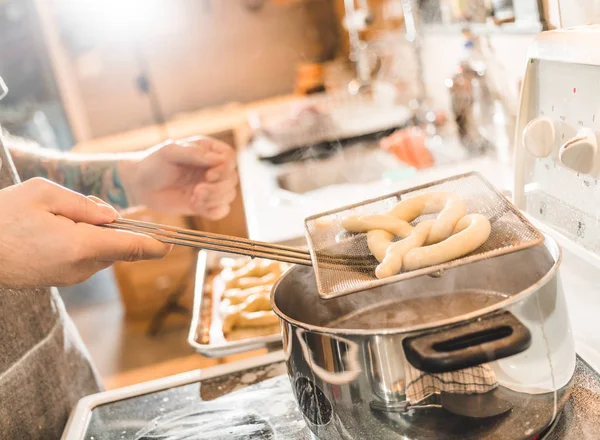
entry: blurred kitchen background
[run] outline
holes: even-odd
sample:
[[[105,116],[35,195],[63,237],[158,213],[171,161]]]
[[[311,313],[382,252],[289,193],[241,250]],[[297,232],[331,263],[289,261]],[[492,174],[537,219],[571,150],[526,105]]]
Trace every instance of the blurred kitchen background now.
[[[297,242],[302,236],[302,217],[319,210],[381,193],[382,180],[395,189],[406,177],[426,174],[429,167],[450,166],[478,158],[510,167],[513,132],[526,51],[536,32],[600,16],[600,7],[590,6],[583,16],[578,9],[539,0],[0,0],[0,72],[11,92],[0,103],[0,124],[14,134],[34,139],[47,148],[82,153],[104,153],[140,150],[169,138],[205,134],[227,141],[238,150],[241,190],[230,215],[220,223],[141,210],[128,215],[135,218],[270,241]],[[61,293],[109,388],[232,360],[203,358],[192,352],[186,341],[195,286],[196,253],[188,248],[177,248],[164,261],[121,264]]]

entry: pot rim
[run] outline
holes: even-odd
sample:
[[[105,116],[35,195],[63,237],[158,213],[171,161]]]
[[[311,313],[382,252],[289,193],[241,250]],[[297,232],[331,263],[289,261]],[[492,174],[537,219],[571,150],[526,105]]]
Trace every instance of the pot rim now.
[[[304,323],[289,317],[280,310],[275,301],[275,293],[279,287],[281,282],[294,271],[297,265],[293,266],[286,270],[273,287],[270,296],[270,305],[277,316],[283,321],[305,330],[324,334],[366,336],[393,335],[414,333],[435,328],[448,326],[475,319],[507,307],[519,302],[538,291],[550,281],[557,273],[562,261],[562,250],[554,238],[543,232],[544,240],[543,245],[549,251],[554,258],[554,263],[548,271],[535,283],[518,293],[490,306],[482,308],[472,312],[443,320],[406,327],[399,327],[376,329],[346,329],[323,327]]]

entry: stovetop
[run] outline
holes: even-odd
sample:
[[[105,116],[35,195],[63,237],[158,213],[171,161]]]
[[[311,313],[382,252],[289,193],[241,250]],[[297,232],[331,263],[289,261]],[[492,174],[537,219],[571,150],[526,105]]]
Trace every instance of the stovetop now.
[[[580,439],[593,439],[600,438],[600,375],[596,372],[584,361],[578,357],[577,362],[573,392],[562,413],[555,427],[545,438],[547,440]]]
[[[277,407],[279,411],[268,421],[277,435],[272,432],[254,435],[247,438],[266,439],[279,438],[287,440],[309,440],[313,438],[304,424],[301,414],[297,409],[290,389],[285,386],[287,380],[285,364],[280,361],[256,368],[252,368],[151,393],[136,396],[96,406],[89,416],[84,438],[88,440],[114,440],[133,439],[137,433],[155,419],[174,413],[184,414],[190,408],[200,408],[202,401],[211,401],[235,392],[235,398],[231,402],[243,400],[243,390],[249,386],[264,383],[264,387],[253,387],[252,393],[260,392],[271,393],[276,390]],[[578,356],[572,396],[554,427],[543,439],[547,440],[580,439],[600,439],[600,376]],[[217,411],[211,411],[211,419],[222,418]],[[229,403],[226,409],[234,410]],[[193,417],[200,417],[197,411]]]

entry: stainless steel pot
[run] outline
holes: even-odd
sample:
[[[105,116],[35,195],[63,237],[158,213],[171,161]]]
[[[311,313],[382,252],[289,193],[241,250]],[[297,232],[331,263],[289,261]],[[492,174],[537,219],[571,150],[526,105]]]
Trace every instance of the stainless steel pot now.
[[[553,422],[569,397],[575,368],[575,351],[566,306],[558,273],[561,257],[560,249],[553,239],[547,237],[543,246],[455,268],[438,278],[422,277],[331,300],[320,300],[311,268],[295,266],[284,275],[274,288],[271,299],[273,308],[282,321],[284,347],[290,380],[299,406],[312,433],[321,440],[340,439],[533,439]],[[405,372],[409,367],[431,375],[454,372],[484,364],[491,368],[499,385],[491,391],[479,394],[436,393],[417,405],[406,400]]]

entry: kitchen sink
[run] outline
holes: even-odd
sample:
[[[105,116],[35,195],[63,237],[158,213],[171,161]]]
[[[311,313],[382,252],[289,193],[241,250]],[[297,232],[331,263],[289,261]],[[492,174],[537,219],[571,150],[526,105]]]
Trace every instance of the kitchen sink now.
[[[277,183],[280,189],[299,194],[304,194],[325,187],[344,184],[364,184],[380,180],[388,174],[400,170],[413,170],[404,165],[393,155],[379,148],[377,143],[369,142],[356,144],[351,147],[341,148],[326,158],[306,158],[302,161],[286,166],[284,171],[280,172],[277,177]]]

